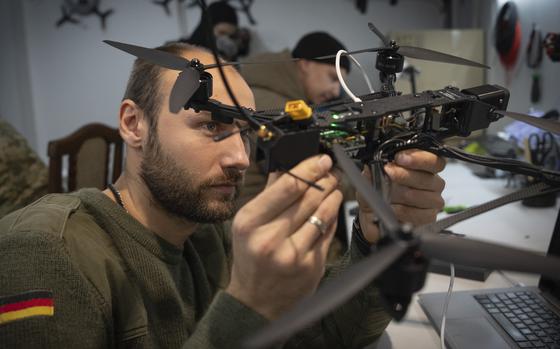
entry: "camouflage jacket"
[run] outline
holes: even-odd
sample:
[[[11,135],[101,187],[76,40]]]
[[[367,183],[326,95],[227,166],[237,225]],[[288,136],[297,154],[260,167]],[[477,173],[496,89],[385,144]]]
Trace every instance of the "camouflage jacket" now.
[[[24,137],[20,134],[9,124],[5,121],[0,119],[0,218],[5,215],[34,201],[47,193],[48,175],[47,167],[31,148]]]

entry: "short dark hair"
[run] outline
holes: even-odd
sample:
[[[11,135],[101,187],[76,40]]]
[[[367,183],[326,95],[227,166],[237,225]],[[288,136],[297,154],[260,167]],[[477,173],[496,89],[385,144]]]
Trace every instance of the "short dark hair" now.
[[[129,99],[135,102],[143,111],[148,121],[150,129],[150,134],[155,134],[157,127],[157,116],[160,110],[162,103],[161,88],[161,74],[164,68],[139,58],[134,61],[133,67],[127,85],[123,99]],[[185,43],[171,42],[155,49],[179,55],[185,52],[195,49],[196,47]]]

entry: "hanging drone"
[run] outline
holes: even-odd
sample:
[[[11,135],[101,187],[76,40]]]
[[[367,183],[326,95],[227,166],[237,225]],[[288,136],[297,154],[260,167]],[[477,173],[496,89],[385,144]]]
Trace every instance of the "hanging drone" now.
[[[400,46],[386,39],[371,22],[369,28],[380,37],[385,46],[348,53],[377,52],[376,68],[380,71],[382,91],[361,96],[357,100],[347,100],[323,104],[312,109],[298,103],[288,104],[286,110],[259,112],[240,107],[232,94],[235,106],[226,106],[212,99],[212,75],[204,70],[225,66],[239,63],[202,64],[196,59],[190,60],[162,51],[111,41],[106,43],[142,59],[166,68],[180,71],[170,94],[170,110],[176,113],[183,108],[209,111],[215,121],[230,123],[235,119],[247,120],[248,126],[236,132],[217,136],[214,141],[219,141],[239,132],[256,131],[258,138],[258,146],[263,155],[267,171],[284,171],[290,175],[289,169],[307,157],[321,153],[331,154],[356,189],[378,216],[384,235],[377,250],[319,288],[315,294],[303,300],[290,311],[248,341],[247,346],[255,348],[266,347],[286,339],[298,331],[315,322],[346,301],[375,279],[388,312],[399,321],[404,316],[412,294],[422,288],[431,258],[462,265],[542,274],[554,278],[560,278],[560,257],[544,256],[526,251],[440,233],[446,228],[463,220],[508,203],[544,193],[560,191],[560,172],[548,170],[521,161],[472,155],[442,143],[449,136],[467,136],[473,131],[486,128],[504,115],[560,135],[560,123],[536,118],[523,114],[506,111],[510,92],[498,85],[485,85],[462,90],[451,87],[401,96],[394,89],[395,74],[402,71],[404,57],[489,68],[481,64],[438,52],[410,46]],[[383,176],[383,165],[392,160],[396,152],[410,148],[423,149],[439,155],[531,176],[540,183],[434,223],[415,228],[400,223],[388,203],[384,200],[379,187],[374,187],[360,173],[355,161],[371,167],[377,178]],[[476,261],[472,255],[472,250],[478,251]]]
[[[80,22],[73,15],[87,16],[92,15],[97,15],[101,22],[101,26],[103,30],[106,28],[106,23],[107,17],[113,13],[113,8],[102,12],[99,8],[99,4],[100,0],[65,0],[61,5],[62,16],[56,23],[56,27],[59,27],[66,23],[79,24]]]

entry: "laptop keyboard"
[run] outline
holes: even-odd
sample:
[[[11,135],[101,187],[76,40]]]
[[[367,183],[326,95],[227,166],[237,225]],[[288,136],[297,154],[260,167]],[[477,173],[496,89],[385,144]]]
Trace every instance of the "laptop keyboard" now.
[[[524,292],[493,293],[489,294],[475,295],[475,298],[484,308],[503,328],[517,344],[521,348],[555,348],[560,349],[560,318],[551,310],[549,305],[538,297],[532,292]]]

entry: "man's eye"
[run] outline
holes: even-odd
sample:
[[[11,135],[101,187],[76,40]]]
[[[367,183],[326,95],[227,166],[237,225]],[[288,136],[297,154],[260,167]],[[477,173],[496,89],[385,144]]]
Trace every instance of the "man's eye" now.
[[[213,132],[217,130],[218,128],[218,126],[216,122],[209,122],[205,124],[204,123],[204,128],[209,131]]]
[[[244,130],[240,132],[241,137],[244,143],[249,144],[251,140],[250,135],[250,130],[248,129],[249,130]]]

